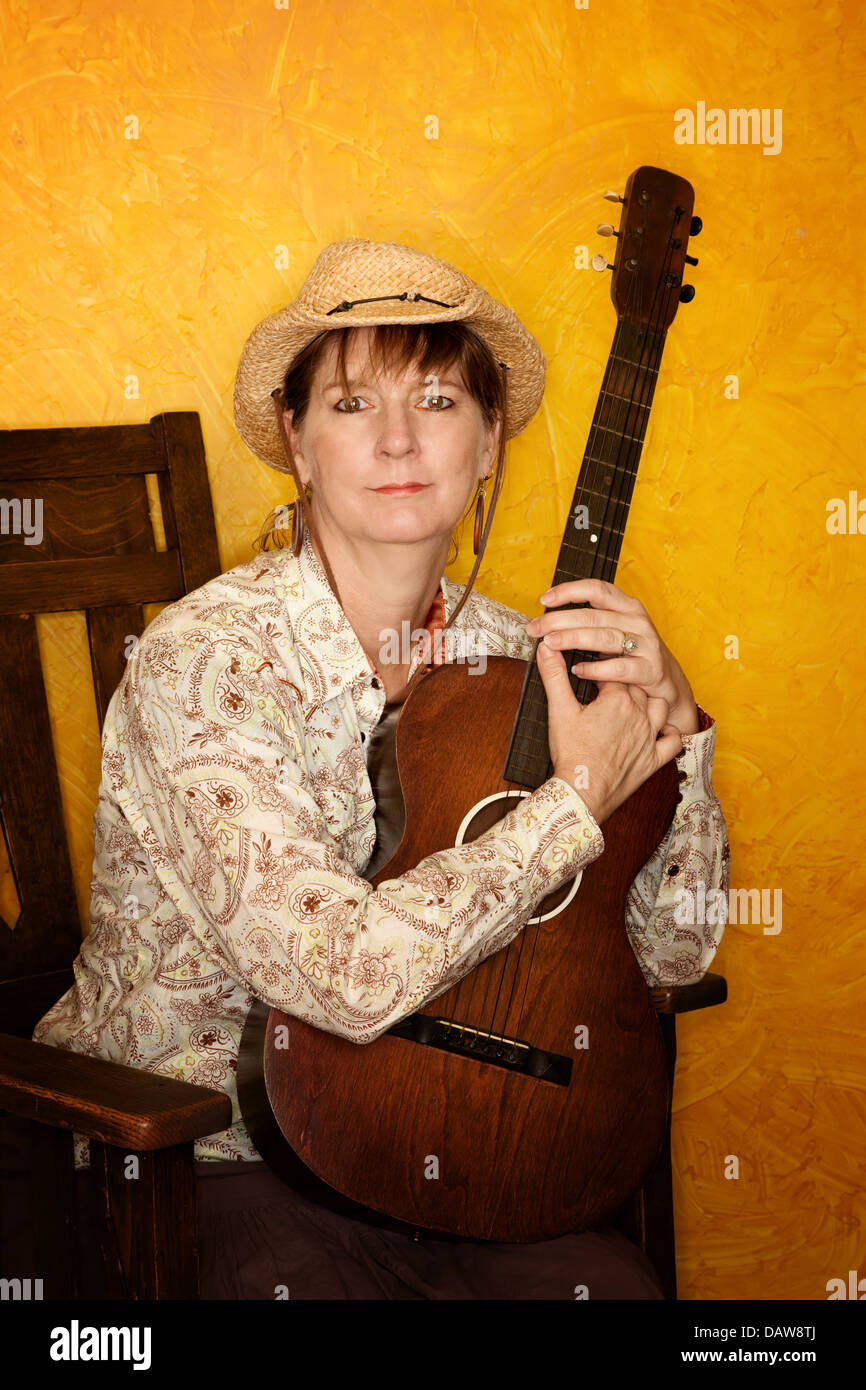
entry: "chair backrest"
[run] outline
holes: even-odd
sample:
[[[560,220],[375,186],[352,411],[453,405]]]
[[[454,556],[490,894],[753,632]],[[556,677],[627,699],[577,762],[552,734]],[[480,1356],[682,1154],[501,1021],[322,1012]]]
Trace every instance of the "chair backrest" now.
[[[139,425],[0,431],[0,830],[2,834],[0,874],[7,874],[0,925],[0,1006],[0,1029],[25,1035],[72,981],[71,965],[82,941],[34,615],[84,610],[100,731],[108,705],[123,675],[131,636],[140,637],[144,627],[143,604],[174,601],[221,573],[200,421],[196,412],[168,412]],[[146,475],[157,477],[166,549],[156,551]]]

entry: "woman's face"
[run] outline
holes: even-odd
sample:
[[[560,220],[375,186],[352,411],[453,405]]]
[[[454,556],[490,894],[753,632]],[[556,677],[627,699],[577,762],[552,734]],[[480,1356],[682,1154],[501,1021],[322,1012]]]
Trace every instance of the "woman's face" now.
[[[374,378],[371,369],[365,370],[368,328],[355,336],[346,354],[347,377],[353,395],[346,399],[336,376],[337,344],[332,341],[314,376],[307,413],[298,432],[291,427],[291,411],[285,414],[300,481],[312,483],[314,515],[326,525],[358,540],[412,542],[449,537],[471,498],[479,478],[490,472],[497,454],[499,425],[486,429],[478,402],[467,391],[458,366],[445,370],[440,378],[419,379],[415,365],[399,377]],[[400,493],[381,489],[407,483],[422,484],[416,491]]]

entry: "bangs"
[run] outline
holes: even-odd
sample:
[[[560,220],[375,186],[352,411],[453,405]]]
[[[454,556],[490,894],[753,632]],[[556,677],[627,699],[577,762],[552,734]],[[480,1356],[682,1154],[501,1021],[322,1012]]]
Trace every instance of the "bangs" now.
[[[465,382],[466,330],[454,331],[451,324],[396,324],[376,325],[368,337],[366,358],[358,368],[359,372],[369,370],[376,376],[401,374],[414,366],[420,378],[425,379],[431,375],[442,375],[456,364]],[[352,327],[342,330],[338,351],[338,370],[346,387],[346,362],[355,347],[360,345],[363,328]]]

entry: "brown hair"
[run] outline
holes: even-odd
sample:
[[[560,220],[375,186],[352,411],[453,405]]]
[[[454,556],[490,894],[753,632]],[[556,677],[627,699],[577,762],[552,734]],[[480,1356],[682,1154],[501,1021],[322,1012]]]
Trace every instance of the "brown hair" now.
[[[486,427],[491,428],[497,417],[505,419],[505,372],[500,368],[486,343],[475,331],[460,321],[435,323],[375,325],[369,344],[369,365],[380,373],[405,371],[415,361],[420,375],[441,374],[457,363],[468,391],[479,404]],[[346,371],[346,356],[353,337],[359,330],[353,326],[324,331],[317,336],[296,355],[288,367],[283,386],[285,409],[293,411],[292,422],[295,429],[302,424],[308,408],[314,375],[332,340],[337,339],[339,379],[347,396],[351,393]],[[270,513],[254,543],[254,550],[266,550],[270,539],[277,548],[289,543],[291,523],[284,516],[299,503],[281,504]],[[504,467],[505,427],[500,432],[497,470]],[[457,545],[452,535],[453,556],[449,551],[448,564],[457,558]],[[467,518],[468,508],[458,526]]]

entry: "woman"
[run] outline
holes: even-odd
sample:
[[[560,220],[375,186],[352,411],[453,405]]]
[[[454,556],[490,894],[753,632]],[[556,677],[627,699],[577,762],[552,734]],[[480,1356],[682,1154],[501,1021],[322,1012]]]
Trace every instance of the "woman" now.
[[[442,574],[454,528],[495,468],[498,494],[506,440],[523,430],[542,400],[545,363],[539,346],[513,313],[457,269],[405,245],[350,239],[324,250],[294,302],[259,324],[244,347],[235,386],[235,417],[244,442],[269,465],[293,473],[302,503],[293,513],[293,543],[240,566],[165,609],[145,633],[105,717],[90,931],[76,963],[76,984],[36,1027],[34,1038],[225,1090],[233,1099],[233,1125],[196,1145],[204,1298],[562,1298],[661,1297],[653,1269],[639,1251],[611,1228],[522,1246],[410,1238],[326,1211],[297,1196],[261,1163],[238,1110],[235,1072],[241,1030],[255,998],[358,1043],[369,1042],[513,940],[543,898],[603,852],[603,820],[663,763],[678,758],[683,794],[670,834],[632,885],[625,926],[648,982],[697,980],[712,960],[722,928],[683,928],[675,919],[675,889],[698,881],[727,888],[728,839],[710,778],[715,730],[641,605],[614,586],[585,580],[542,598],[553,609],[535,622],[471,589],[491,521],[476,517],[476,566],[463,589]],[[562,655],[545,641],[537,653],[548,701],[552,777],[478,840],[428,856],[416,869],[373,890],[363,875],[376,845],[375,800],[366,762],[380,722],[433,663],[494,654],[531,658],[534,633],[561,637],[564,647],[631,654],[592,667],[600,696],[584,709],[572,693]],[[580,615],[562,605],[590,600]]]

